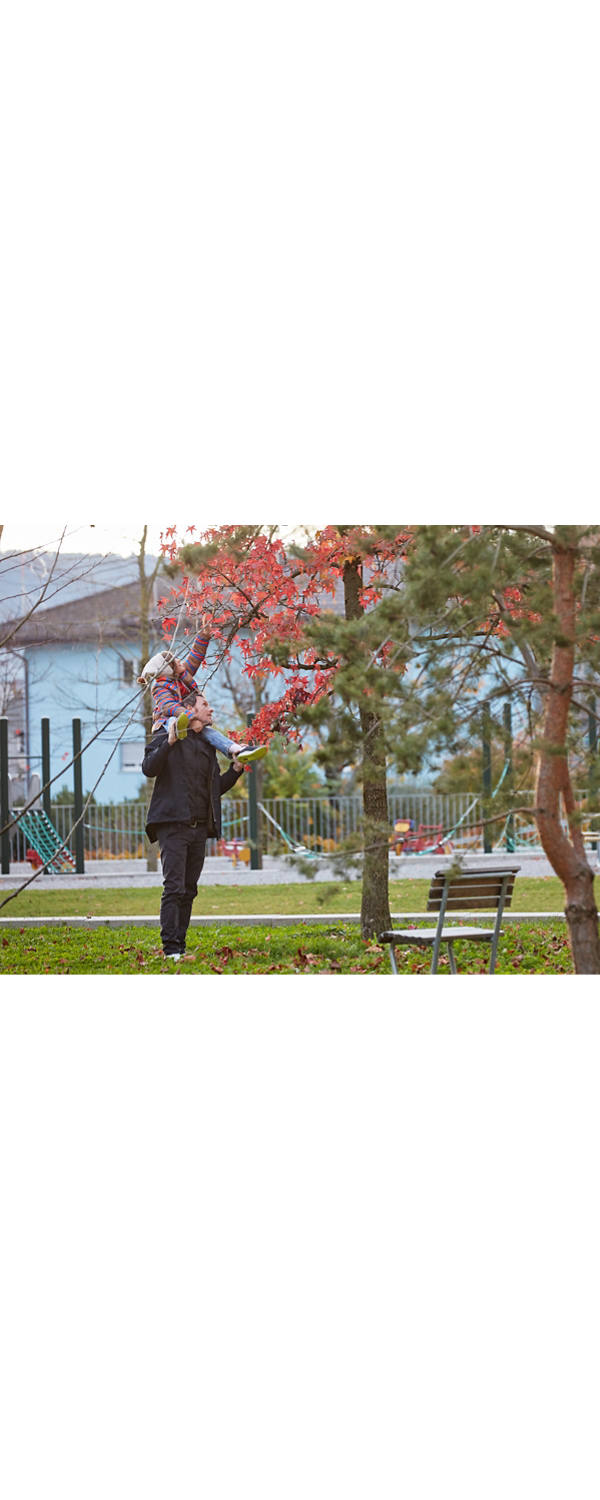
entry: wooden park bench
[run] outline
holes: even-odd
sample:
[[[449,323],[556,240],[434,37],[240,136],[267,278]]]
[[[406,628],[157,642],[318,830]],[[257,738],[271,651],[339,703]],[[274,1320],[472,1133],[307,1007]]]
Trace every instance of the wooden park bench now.
[[[465,870],[457,874],[446,871],[437,871],[432,880],[427,903],[427,912],[439,912],[436,927],[393,930],[380,933],[379,941],[390,945],[391,972],[398,974],[395,948],[406,945],[432,948],[431,973],[437,973],[441,943],[447,944],[451,974],[458,974],[454,952],[454,943],[462,941],[488,944],[491,950],[489,972],[494,973],[503,910],[511,904],[515,878],[520,866],[488,868],[483,870]],[[479,910],[496,916],[492,927],[444,926],[447,915]]]

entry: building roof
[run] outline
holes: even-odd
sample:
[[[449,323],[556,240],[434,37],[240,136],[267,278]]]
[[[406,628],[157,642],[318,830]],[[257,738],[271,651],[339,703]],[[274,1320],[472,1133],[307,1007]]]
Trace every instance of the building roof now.
[[[126,557],[114,554],[59,553],[29,551],[25,553],[0,552],[0,620],[13,619],[26,613],[37,600],[37,609],[44,610],[136,582],[139,576],[137,554]],[[146,559],[146,571],[151,572],[157,558],[149,555]],[[45,584],[47,593],[41,597]]]
[[[33,558],[0,553],[0,643],[17,625],[18,633],[11,638],[19,646],[97,639],[99,633],[111,641],[126,638],[140,631],[140,587],[137,556],[123,558],[113,554],[103,555],[64,554],[60,556],[50,577],[53,555],[42,553]],[[156,559],[149,556],[146,560],[146,573],[151,572]],[[160,590],[158,585],[155,589],[155,600]],[[41,597],[45,583],[47,592]]]

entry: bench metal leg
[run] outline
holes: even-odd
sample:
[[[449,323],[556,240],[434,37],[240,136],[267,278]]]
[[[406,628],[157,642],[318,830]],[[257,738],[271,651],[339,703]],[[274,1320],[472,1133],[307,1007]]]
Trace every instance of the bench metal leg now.
[[[398,975],[398,970],[394,945],[390,943],[390,958],[392,970],[393,974]]]
[[[452,974],[455,975],[458,973],[455,957],[453,944],[450,940],[447,944],[448,950],[450,969]]]

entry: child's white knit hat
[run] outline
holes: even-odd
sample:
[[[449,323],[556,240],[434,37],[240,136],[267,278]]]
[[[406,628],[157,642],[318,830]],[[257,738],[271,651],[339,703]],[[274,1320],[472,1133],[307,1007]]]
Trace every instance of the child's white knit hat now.
[[[151,682],[155,677],[159,676],[171,679],[173,676],[172,664],[175,659],[173,652],[167,650],[159,653],[152,657],[145,666],[142,671],[141,676],[138,680],[147,684]]]

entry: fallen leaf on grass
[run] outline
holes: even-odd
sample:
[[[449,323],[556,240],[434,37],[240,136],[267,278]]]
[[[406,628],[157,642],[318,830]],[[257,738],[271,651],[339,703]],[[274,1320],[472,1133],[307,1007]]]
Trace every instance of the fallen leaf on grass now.
[[[297,953],[294,957],[293,962],[295,967],[299,967],[305,969],[312,966],[320,961],[317,955],[311,953],[307,953],[299,947]]]

